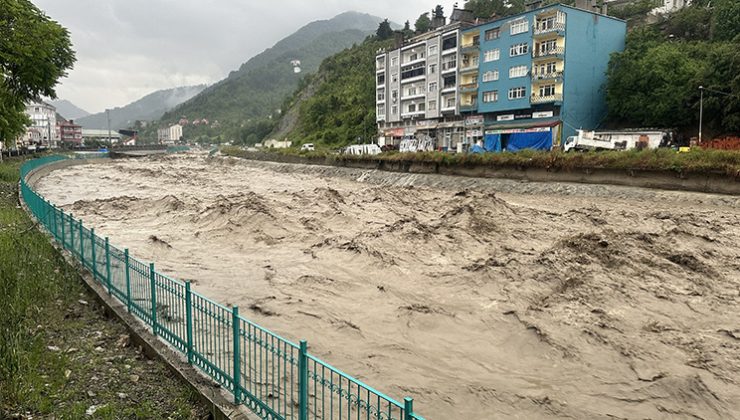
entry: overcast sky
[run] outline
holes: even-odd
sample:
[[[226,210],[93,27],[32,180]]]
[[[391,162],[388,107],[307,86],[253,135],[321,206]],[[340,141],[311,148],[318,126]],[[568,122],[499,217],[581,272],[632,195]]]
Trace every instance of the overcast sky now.
[[[242,63],[311,21],[330,18],[345,11],[358,11],[389,19],[400,24],[410,19],[412,25],[420,13],[431,9],[439,2],[448,16],[455,1],[388,0],[87,0],[33,0],[38,7],[69,30],[78,57],[74,68],[57,88],[59,99],[66,99],[89,112],[93,113],[117,106],[122,106],[158,89],[219,81]]]

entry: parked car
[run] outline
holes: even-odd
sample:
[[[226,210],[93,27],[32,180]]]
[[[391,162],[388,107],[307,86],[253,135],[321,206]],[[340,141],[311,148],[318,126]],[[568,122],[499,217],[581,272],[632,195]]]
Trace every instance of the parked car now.
[[[302,145],[300,150],[303,151],[314,151],[315,149],[315,147],[313,143],[307,143]]]

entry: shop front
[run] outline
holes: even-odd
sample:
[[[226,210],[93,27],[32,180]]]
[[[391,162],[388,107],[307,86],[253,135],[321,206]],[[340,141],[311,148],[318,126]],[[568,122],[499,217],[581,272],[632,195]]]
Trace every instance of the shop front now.
[[[530,121],[518,123],[502,123],[500,120],[495,123],[486,124],[484,133],[483,146],[485,150],[490,152],[511,151],[513,152],[526,149],[543,150],[551,150],[560,147],[560,140],[562,128],[562,124],[560,120],[536,122]]]

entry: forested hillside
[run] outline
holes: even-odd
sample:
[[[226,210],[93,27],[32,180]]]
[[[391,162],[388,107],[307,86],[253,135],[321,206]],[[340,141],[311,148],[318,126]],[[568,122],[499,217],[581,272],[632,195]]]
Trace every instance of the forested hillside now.
[[[699,124],[700,86],[704,87],[704,117],[705,131],[709,134],[721,134],[740,131],[740,3],[736,0],[695,0],[691,6],[679,11],[656,23],[634,29],[629,33],[625,52],[613,56],[610,64],[607,98],[612,124],[635,127],[673,127],[691,130]]]
[[[312,22],[260,54],[252,58],[222,81],[210,87],[200,94],[163,116],[161,124],[173,123],[183,117],[191,120],[206,118],[211,122],[218,121],[218,126],[186,126],[185,137],[193,139],[202,138],[221,140],[251,141],[264,136],[273,128],[272,116],[278,117],[281,104],[298,86],[303,76],[316,71],[323,59],[364,40],[366,36],[374,31],[381,19],[370,15],[353,12],[347,12],[328,20]],[[292,63],[295,59],[300,61],[301,73],[294,73]]]

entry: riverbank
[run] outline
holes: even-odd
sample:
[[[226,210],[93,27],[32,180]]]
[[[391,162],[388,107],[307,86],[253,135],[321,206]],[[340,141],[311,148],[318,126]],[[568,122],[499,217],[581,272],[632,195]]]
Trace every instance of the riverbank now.
[[[207,417],[209,412],[199,401],[197,395],[175,377],[164,364],[147,359],[133,344],[124,326],[108,318],[91,293],[84,286],[75,268],[67,264],[45,235],[37,230],[18,202],[18,178],[22,158],[11,158],[0,164],[0,315],[0,418],[80,418],[89,413],[98,418],[159,418],[198,419]]]
[[[740,194],[740,151],[695,149],[682,154],[668,149],[648,150],[587,152],[583,153],[545,152],[527,150],[515,153],[457,154],[438,152],[410,153],[385,153],[378,155],[345,155],[322,152],[300,152],[290,149],[254,152],[235,147],[225,147],[220,150],[223,155],[254,160],[371,169],[395,172],[436,174],[484,178],[497,178],[539,182],[569,182],[632,186],[650,188],[728,194]]]

